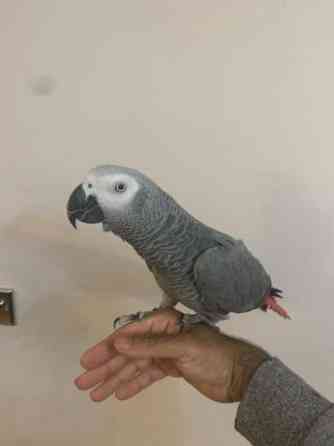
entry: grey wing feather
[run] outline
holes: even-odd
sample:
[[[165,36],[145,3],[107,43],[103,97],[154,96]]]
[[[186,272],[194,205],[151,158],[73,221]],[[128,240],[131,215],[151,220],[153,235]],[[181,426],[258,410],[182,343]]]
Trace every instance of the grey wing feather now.
[[[194,269],[194,275],[197,288],[200,293],[202,305],[205,307],[205,311],[214,312],[220,312],[218,311],[241,313],[257,308],[263,303],[264,296],[271,290],[271,279],[259,261],[250,252],[242,241],[239,240],[227,247],[217,246],[209,249],[200,255],[195,264]]]

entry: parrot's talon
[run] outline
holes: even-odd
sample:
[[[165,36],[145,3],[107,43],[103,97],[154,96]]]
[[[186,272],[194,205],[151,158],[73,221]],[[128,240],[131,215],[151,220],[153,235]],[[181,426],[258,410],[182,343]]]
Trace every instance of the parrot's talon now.
[[[120,317],[117,317],[115,320],[114,318],[113,325],[114,330],[118,328],[117,327],[120,321]]]
[[[140,321],[152,313],[151,311],[147,312],[145,312],[139,311],[139,312],[127,315],[124,315],[116,318],[113,322],[113,329],[117,329],[133,322],[136,322]]]
[[[176,326],[179,327],[179,331],[182,332],[184,331],[185,327],[184,318],[184,314],[181,314],[176,323]]]

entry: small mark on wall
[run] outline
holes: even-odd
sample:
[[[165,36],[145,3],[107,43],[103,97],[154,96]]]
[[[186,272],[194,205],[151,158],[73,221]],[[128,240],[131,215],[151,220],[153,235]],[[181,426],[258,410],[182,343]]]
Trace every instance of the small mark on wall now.
[[[29,82],[29,87],[31,91],[34,96],[47,96],[51,95],[54,91],[56,87],[56,81],[52,76],[48,75],[40,75],[42,76],[37,76],[32,78]]]

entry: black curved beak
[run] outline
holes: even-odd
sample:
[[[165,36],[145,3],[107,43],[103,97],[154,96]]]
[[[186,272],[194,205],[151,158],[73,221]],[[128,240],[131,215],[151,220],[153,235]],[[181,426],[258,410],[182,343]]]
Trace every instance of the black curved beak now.
[[[91,196],[87,198],[84,190],[81,184],[72,192],[67,205],[67,215],[70,222],[74,228],[77,228],[76,223],[77,220],[90,224],[100,223],[104,221],[104,215],[95,197]]]

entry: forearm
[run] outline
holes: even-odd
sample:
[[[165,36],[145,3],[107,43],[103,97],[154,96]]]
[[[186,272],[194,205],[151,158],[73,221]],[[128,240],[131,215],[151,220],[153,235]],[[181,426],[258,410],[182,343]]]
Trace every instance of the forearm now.
[[[274,358],[266,360],[258,369],[251,380],[243,400],[238,409],[235,426],[238,431],[254,445],[259,446],[295,446],[304,444],[322,446],[330,443],[319,443],[319,439],[323,438],[324,433],[320,430],[316,439],[317,443],[306,443],[306,438],[311,436],[321,416],[331,408],[332,404],[312,388],[302,379],[289,369],[280,361]],[[332,418],[334,424],[334,412]]]

